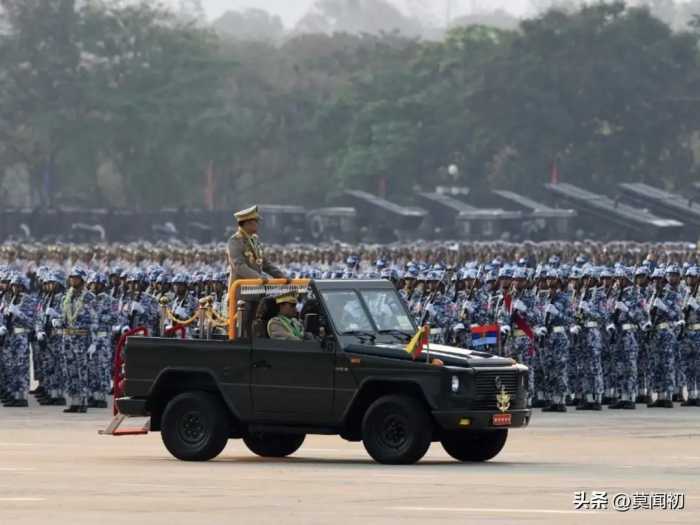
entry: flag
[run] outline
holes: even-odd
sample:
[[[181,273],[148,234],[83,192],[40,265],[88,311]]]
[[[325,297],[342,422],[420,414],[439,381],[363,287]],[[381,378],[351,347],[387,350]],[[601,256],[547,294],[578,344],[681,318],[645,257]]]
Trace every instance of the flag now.
[[[491,324],[489,325],[485,325],[475,326],[470,329],[471,333],[472,345],[475,346],[496,345],[498,342],[499,328],[499,324]]]
[[[419,328],[416,334],[412,338],[406,346],[405,351],[410,354],[414,360],[421,355],[424,346],[428,344],[430,331],[429,327],[430,326],[426,325]]]
[[[553,186],[554,185],[558,184],[560,180],[560,174],[558,166],[556,160],[553,160],[551,165],[550,178],[550,182]]]

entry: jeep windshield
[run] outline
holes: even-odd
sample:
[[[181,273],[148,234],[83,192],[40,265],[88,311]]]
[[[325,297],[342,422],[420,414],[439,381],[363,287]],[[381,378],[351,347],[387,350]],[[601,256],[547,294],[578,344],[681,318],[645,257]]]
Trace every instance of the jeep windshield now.
[[[401,340],[408,340],[415,332],[415,328],[396,291],[392,289],[379,289],[375,290],[349,290],[323,291],[322,294],[337,332],[341,335],[354,335],[363,340],[369,339],[373,342],[378,334],[389,335]]]

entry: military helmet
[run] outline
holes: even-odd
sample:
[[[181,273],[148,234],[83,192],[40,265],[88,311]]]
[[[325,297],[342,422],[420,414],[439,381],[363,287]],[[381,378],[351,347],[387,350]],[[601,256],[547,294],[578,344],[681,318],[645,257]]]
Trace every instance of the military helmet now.
[[[75,265],[71,270],[68,276],[69,278],[76,277],[81,279],[84,281],[86,280],[88,275],[86,269],[78,265]]]

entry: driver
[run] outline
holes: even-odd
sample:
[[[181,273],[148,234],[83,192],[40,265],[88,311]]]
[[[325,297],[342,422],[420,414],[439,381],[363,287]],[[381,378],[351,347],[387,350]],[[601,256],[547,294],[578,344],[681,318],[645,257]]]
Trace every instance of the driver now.
[[[279,314],[268,321],[267,329],[270,339],[278,340],[299,341],[304,341],[304,326],[296,319],[297,307],[297,296],[293,293],[287,293],[276,298],[276,303],[279,307]]]

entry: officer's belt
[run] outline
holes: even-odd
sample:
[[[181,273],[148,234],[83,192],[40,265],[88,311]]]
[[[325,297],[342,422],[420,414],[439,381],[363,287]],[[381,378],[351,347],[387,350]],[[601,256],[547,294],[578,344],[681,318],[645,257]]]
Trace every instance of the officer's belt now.
[[[668,322],[664,322],[659,324],[656,326],[656,329],[669,329],[670,327],[669,323]]]
[[[86,336],[89,334],[88,330],[83,329],[65,328],[64,331],[64,335],[71,336]]]
[[[697,324],[692,324],[687,327],[687,331],[700,331],[700,323],[695,323]]]
[[[104,332],[98,332],[94,335],[97,337],[109,337],[111,334],[108,332]]]
[[[517,329],[513,331],[513,336],[516,337],[523,337],[528,335],[522,330],[518,329]]]
[[[590,322],[586,322],[584,325],[585,328],[598,328],[599,326],[597,322],[591,321]]]
[[[635,331],[637,330],[637,326],[634,324],[624,323],[622,326],[623,331]]]
[[[552,333],[566,333],[566,330],[564,326],[556,326],[552,327]]]
[[[54,329],[51,334],[52,335],[63,335],[63,329]]]
[[[24,335],[28,333],[29,333],[30,330],[23,328],[15,328],[12,330],[12,334],[15,335]]]

